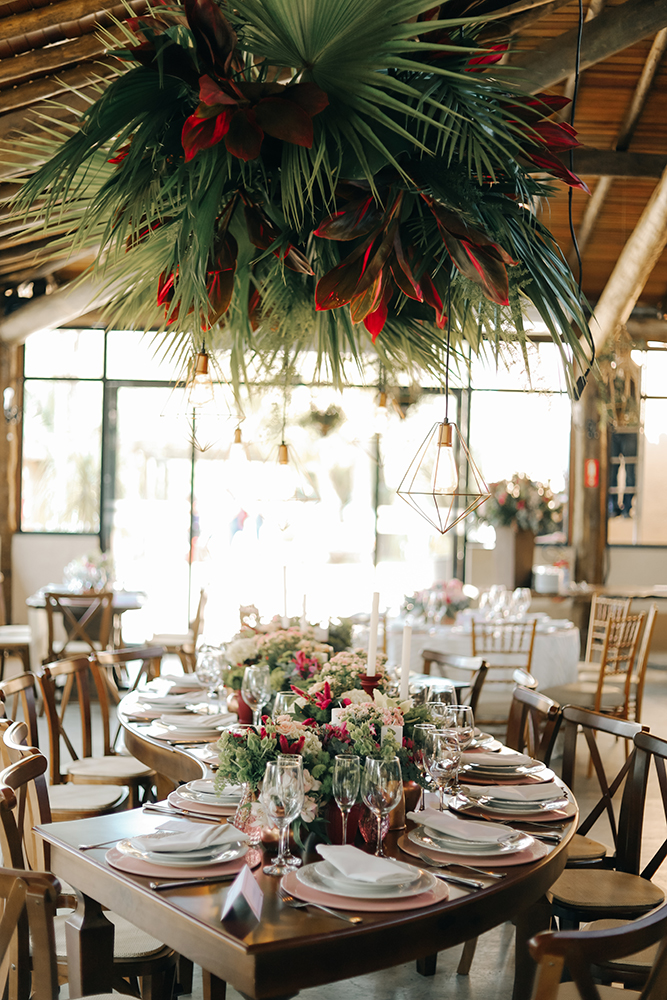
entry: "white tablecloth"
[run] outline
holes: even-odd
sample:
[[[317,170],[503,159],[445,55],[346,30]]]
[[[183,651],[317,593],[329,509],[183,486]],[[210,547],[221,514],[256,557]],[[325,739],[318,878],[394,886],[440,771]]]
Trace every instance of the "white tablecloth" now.
[[[577,665],[580,658],[580,640],[579,629],[575,627],[566,628],[558,627],[556,619],[538,627],[546,629],[535,633],[531,671],[542,688],[555,685],[569,683],[577,680]],[[413,626],[411,658],[411,670],[421,673],[423,668],[422,651],[428,649],[456,655],[472,655],[472,638],[469,626],[425,626]],[[387,654],[389,665],[400,665],[402,636],[402,623],[389,624],[387,635]]]

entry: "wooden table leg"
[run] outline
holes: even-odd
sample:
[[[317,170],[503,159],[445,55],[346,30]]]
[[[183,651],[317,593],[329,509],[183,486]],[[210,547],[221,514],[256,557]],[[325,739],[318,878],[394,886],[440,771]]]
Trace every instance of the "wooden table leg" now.
[[[113,973],[114,925],[106,919],[98,902],[83,894],[77,893],[79,900],[78,909],[66,920],[66,942],[68,962],[69,997],[79,997],[94,994],[111,993]]]
[[[541,931],[549,929],[551,916],[551,906],[546,897],[542,897],[535,904],[518,914],[515,920],[516,928],[515,961],[515,976],[512,1000],[530,1000],[536,970],[536,966],[528,951],[528,942],[533,936]]]
[[[225,1000],[226,994],[226,982],[220,979],[206,970],[202,968],[203,992],[204,1000]]]
[[[416,960],[416,967],[418,974],[427,977],[436,975],[437,959],[437,953]]]

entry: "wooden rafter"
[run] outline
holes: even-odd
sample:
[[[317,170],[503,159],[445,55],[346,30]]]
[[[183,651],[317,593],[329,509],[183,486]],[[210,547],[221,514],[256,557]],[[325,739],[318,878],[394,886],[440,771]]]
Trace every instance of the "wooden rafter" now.
[[[127,5],[118,5],[115,0],[61,0],[59,4],[21,14],[12,15],[11,32],[0,32],[0,60],[16,55],[95,32],[99,27],[110,28],[114,26],[115,21],[127,19],[133,13],[142,13],[146,8],[146,0],[128,0]],[[54,21],[53,13],[57,6],[59,21]]]
[[[37,101],[48,100],[94,83],[108,80],[117,74],[117,60],[104,62],[97,61],[65,70],[56,75],[43,78],[6,91],[0,91],[0,114],[31,106]]]

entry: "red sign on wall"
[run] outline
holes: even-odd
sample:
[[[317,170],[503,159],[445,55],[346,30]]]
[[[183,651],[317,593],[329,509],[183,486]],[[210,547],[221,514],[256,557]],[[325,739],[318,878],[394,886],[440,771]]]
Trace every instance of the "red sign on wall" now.
[[[596,459],[588,459],[585,461],[584,474],[584,485],[587,487],[599,487],[599,461]]]

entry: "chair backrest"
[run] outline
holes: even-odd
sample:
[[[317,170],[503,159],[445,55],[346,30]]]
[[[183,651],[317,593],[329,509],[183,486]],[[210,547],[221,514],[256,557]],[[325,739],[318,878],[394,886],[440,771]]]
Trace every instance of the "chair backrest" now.
[[[203,628],[204,614],[207,601],[207,596],[204,588],[201,588],[196,614],[190,625],[193,635],[193,647],[196,647],[197,640]]]
[[[437,651],[429,650],[423,650],[423,673],[429,676],[431,669],[431,664],[435,663],[444,668],[444,677],[453,681],[465,679],[470,683],[466,695],[458,698],[459,702],[470,705],[475,714],[479,699],[488,669],[486,664],[481,657],[458,656]]]
[[[37,720],[36,695],[36,676],[31,673],[24,673],[0,682],[0,700],[4,704],[6,717],[16,722],[19,708],[28,729],[28,740],[31,746],[39,747]]]
[[[50,865],[50,846],[34,833],[34,826],[52,821],[45,775],[48,768],[48,760],[35,748],[24,745],[27,729],[21,722],[2,727],[2,740],[6,758],[12,761],[0,772],[0,786],[13,792],[13,797],[0,804],[0,844],[4,863],[12,866],[35,871],[49,870]]]
[[[667,829],[667,740],[656,736],[642,729],[634,738],[635,758],[631,786],[627,794],[628,802],[628,810],[633,819],[622,831],[625,841],[625,853],[632,860],[638,871],[643,863],[640,873],[644,878],[651,879],[667,857],[667,837],[654,852],[650,859],[646,860],[646,843],[642,844],[642,839],[644,812],[642,795],[645,797],[652,763],[655,769],[665,823]],[[651,844],[657,841],[657,819],[653,810],[651,816]],[[652,805],[655,805],[656,796],[652,796]],[[645,853],[642,859],[642,845]]]
[[[110,696],[117,705],[121,696],[116,681],[115,668],[140,661],[140,666],[131,690],[135,690],[142,678],[151,679],[160,675],[161,661],[166,652],[163,646],[148,646],[146,647],[126,647],[116,650],[99,651],[89,657],[91,664],[97,663],[100,669],[100,673],[106,680],[106,700]],[[92,672],[95,679],[96,674]]]
[[[605,628],[605,634],[601,654],[601,660],[604,676],[625,676],[633,669],[640,636],[646,613],[643,612],[635,616],[628,616],[622,619],[609,619]]]
[[[562,720],[561,707],[551,699],[532,690],[517,685],[514,690],[509,715],[505,741],[506,745],[518,751],[526,751],[530,756],[548,765]]]
[[[638,653],[634,674],[635,679],[634,700],[634,721],[640,722],[646,674],[650,653],[652,639],[658,612],[657,604],[653,603],[650,608],[647,616]]]
[[[607,747],[603,746],[601,751],[599,736],[604,733],[616,741],[621,740],[633,741],[642,728],[641,724],[567,705],[562,711],[562,727],[564,734],[562,779],[576,793],[576,758],[578,737],[583,736],[589,751],[598,785],[600,796],[591,809],[580,821],[577,833],[586,835],[601,816],[606,815],[616,851],[616,868],[638,875],[638,865],[634,856],[627,857],[627,823],[636,821],[637,817],[632,817],[624,811],[629,801],[626,797],[629,776],[634,766],[636,752],[634,748],[618,767]],[[621,801],[620,815],[617,821],[614,802]]]
[[[109,645],[113,611],[113,593],[109,591],[91,592],[84,594],[51,591],[44,594],[48,628],[48,647],[45,663],[70,655],[67,648],[72,641],[87,644],[91,653],[100,648],[104,649]],[[57,647],[57,625],[60,614],[67,634],[64,644]]]
[[[585,657],[586,662],[593,662],[594,654],[602,651],[606,625],[609,620],[618,620],[628,616],[632,599],[612,598],[594,594],[591,603]]]
[[[64,727],[64,717],[72,690],[76,685],[81,731],[82,758],[92,756],[92,741],[89,684],[89,663],[86,656],[55,661],[43,666],[37,675],[43,698],[49,733],[49,751],[51,784],[65,783],[68,777],[61,771],[61,739],[64,744],[72,760],[80,759]],[[106,717],[102,713],[102,734],[105,747],[109,745],[108,711]],[[56,681],[61,677],[65,679],[59,712],[56,698]]]
[[[11,1000],[58,1000],[58,984],[54,924],[59,888],[58,880],[48,873],[34,873],[8,868],[0,868],[0,897],[4,902],[2,917],[0,921],[0,961],[9,983],[0,983],[0,990],[8,984],[7,995]],[[11,797],[11,790],[0,789],[0,810],[3,800],[1,796],[5,790]]]
[[[533,691],[537,690],[539,686],[539,680],[530,673],[521,668],[517,668],[513,671],[512,678],[515,684]]]
[[[545,931],[535,936],[529,943],[529,950],[538,967],[532,1000],[557,1000],[563,970],[566,966],[582,1000],[600,1000],[600,993],[594,981],[592,966],[634,954],[662,941],[648,979],[640,994],[633,994],[639,1000],[663,1000],[667,994],[667,902],[647,915],[631,921],[620,927],[586,931]]]
[[[483,655],[488,667],[492,669],[496,667],[504,669],[520,667],[530,673],[537,620],[525,622],[509,623],[477,622],[472,618],[472,651],[474,656]]]

